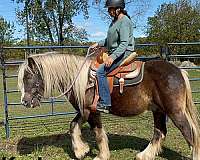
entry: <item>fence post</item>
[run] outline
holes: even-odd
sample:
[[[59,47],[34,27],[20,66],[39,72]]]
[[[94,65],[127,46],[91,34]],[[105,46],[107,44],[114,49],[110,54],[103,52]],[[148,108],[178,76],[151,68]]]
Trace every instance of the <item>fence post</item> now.
[[[170,58],[170,52],[168,43],[165,47],[165,52],[167,60],[168,61],[172,60]]]
[[[161,46],[163,45],[159,46],[160,50],[160,53],[159,53],[162,59],[166,60],[166,57],[163,46]]]
[[[0,48],[0,55],[2,68],[3,80],[4,97],[4,122],[6,133],[6,138],[9,138],[10,136],[10,129],[9,125],[8,112],[8,103],[7,90],[6,75],[6,71],[5,60],[3,48]]]
[[[169,54],[169,50],[168,45],[166,46],[161,45],[160,48],[160,55],[164,60],[169,61],[170,59]]]
[[[51,113],[53,116],[54,112],[54,100],[55,99],[51,98]]]

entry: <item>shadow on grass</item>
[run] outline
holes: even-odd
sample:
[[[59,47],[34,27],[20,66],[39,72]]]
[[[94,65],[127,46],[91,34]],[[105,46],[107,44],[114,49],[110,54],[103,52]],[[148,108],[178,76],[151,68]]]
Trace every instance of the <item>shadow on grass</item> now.
[[[137,151],[137,152],[141,152],[142,151],[146,148],[149,143],[149,141],[145,139],[134,136],[122,135],[117,135],[111,134],[109,135],[108,136],[109,140],[109,144],[110,150],[118,150],[126,148],[130,148]],[[164,147],[162,147],[163,152],[160,154],[158,155],[161,157],[170,160],[180,160],[182,159],[186,160],[190,160],[186,157],[185,157],[178,153],[168,148]]]
[[[40,149],[41,151],[44,146],[54,146],[65,149],[64,150],[64,152],[68,154],[70,158],[75,159],[74,153],[73,153],[71,144],[71,140],[70,135],[66,133],[67,134],[61,134],[48,136],[28,137],[30,138],[25,137],[19,140],[18,144],[17,145],[17,150],[20,155],[23,155],[30,154],[36,150]],[[109,144],[110,150],[119,150],[123,149],[128,148],[135,150],[138,152],[144,150],[147,145],[150,142],[145,139],[134,136],[122,135],[108,134]],[[172,150],[165,147],[163,147],[163,153],[159,155],[159,156],[169,160],[174,159],[183,159],[185,160],[189,158],[184,157],[178,153]],[[84,136],[88,141],[91,147],[96,148],[94,137],[91,133],[84,131],[83,133],[88,136]],[[92,157],[92,158],[96,156],[90,152],[88,156]]]
[[[74,155],[72,151],[71,140],[71,138],[69,134],[67,133],[65,134],[61,134],[46,136],[28,137],[24,137],[19,140],[17,146],[17,152],[21,155],[31,154],[33,152],[37,150],[41,151],[43,147],[46,146],[55,146],[61,148],[63,148],[66,153],[72,158],[74,158]]]

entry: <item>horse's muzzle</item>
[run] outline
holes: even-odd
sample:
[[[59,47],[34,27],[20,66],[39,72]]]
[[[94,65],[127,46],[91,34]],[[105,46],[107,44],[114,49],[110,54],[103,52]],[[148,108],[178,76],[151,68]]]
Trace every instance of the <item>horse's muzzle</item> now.
[[[36,98],[33,98],[31,103],[31,107],[34,108],[38,106],[40,106],[40,100]]]
[[[31,106],[31,105],[28,101],[24,100],[22,100],[21,104],[27,108],[30,108]]]
[[[23,106],[25,106],[27,108],[34,108],[38,106],[40,106],[40,100],[36,99],[38,98],[34,98],[30,101],[26,100],[22,100],[22,102],[21,102]]]

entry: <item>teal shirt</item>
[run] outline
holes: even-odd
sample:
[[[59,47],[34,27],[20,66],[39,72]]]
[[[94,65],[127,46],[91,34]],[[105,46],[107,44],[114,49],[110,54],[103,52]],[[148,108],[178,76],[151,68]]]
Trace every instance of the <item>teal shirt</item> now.
[[[132,53],[129,51],[134,51],[134,44],[133,29],[133,25],[131,20],[125,15],[120,19],[114,22],[113,21],[109,27],[107,34],[107,38],[103,40],[102,39],[99,43],[100,46],[103,46],[107,48],[109,53],[113,60],[114,60],[120,56],[127,51],[128,54]]]

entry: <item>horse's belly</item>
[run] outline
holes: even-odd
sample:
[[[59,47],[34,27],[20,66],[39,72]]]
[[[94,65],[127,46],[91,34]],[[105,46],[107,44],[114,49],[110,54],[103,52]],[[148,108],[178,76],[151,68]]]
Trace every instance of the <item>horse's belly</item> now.
[[[112,95],[112,113],[116,115],[123,116],[132,116],[137,115],[142,113],[149,108],[151,100],[147,95],[136,88],[130,87],[125,87],[124,90],[123,94],[120,94],[118,88],[114,88]]]

